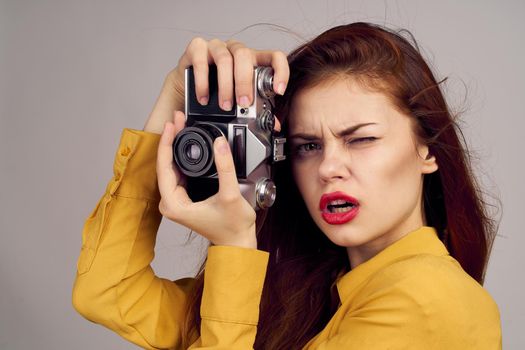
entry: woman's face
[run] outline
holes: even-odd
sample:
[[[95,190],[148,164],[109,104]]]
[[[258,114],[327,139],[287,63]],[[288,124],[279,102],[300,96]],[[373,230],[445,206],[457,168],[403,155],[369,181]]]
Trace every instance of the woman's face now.
[[[438,170],[434,157],[427,157],[429,148],[417,142],[409,117],[399,112],[385,94],[370,91],[349,77],[330,81],[315,87],[302,90],[294,98],[290,115],[289,142],[291,147],[293,176],[314,221],[333,243],[347,247],[352,268],[357,266],[406,234],[424,225],[422,202],[422,191],[423,175]]]

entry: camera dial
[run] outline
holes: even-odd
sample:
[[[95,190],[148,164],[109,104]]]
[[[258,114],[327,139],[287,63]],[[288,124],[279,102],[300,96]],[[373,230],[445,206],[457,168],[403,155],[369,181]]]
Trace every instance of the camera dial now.
[[[270,132],[272,132],[274,128],[275,124],[275,118],[273,114],[270,110],[266,109],[264,109],[260,114],[257,119],[259,128],[263,131]]]
[[[257,90],[260,96],[266,99],[270,99],[275,96],[273,89],[273,69],[270,67],[263,67],[260,71],[257,77]]]
[[[269,208],[274,204],[276,197],[276,186],[272,180],[266,178],[262,178],[257,182],[256,187],[256,198],[257,204],[260,208],[265,209]]]

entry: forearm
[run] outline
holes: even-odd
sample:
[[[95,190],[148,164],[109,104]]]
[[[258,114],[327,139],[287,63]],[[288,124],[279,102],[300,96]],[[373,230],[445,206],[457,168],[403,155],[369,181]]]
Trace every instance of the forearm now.
[[[228,246],[211,246],[208,251],[208,258],[205,270],[204,287],[200,312],[201,316],[201,338],[189,348],[191,349],[253,349],[259,318],[259,309],[269,256],[267,252],[251,249]]]
[[[173,120],[173,114],[175,110],[184,111],[184,79],[176,69],[174,69],[166,77],[161,91],[158,97],[154,107],[147,120],[143,129],[144,131],[161,135],[165,122]]]
[[[125,319],[129,311],[125,307],[128,303],[128,296],[133,288],[141,294],[145,293],[145,287],[154,284],[158,284],[152,270],[149,266],[153,253],[152,242],[154,238],[147,237],[147,233],[140,229],[142,218],[152,214],[147,202],[142,202],[132,199],[105,194],[100,203],[94,217],[87,220],[83,234],[83,245],[78,264],[78,270],[73,291],[73,303],[75,307],[83,316],[92,321],[103,325],[122,335],[129,333],[129,321]],[[98,244],[90,247],[90,240],[98,240]],[[137,342],[135,338],[131,341]]]
[[[158,143],[158,137],[131,130],[125,130],[114,163],[114,176],[108,184],[105,193],[94,211],[86,221],[83,231],[82,248],[78,263],[78,270],[73,292],[73,302],[76,309],[88,319],[108,327],[127,339],[143,347],[152,349],[173,347],[180,337],[179,326],[186,299],[186,294],[190,285],[178,284],[156,277],[150,265],[153,258],[156,235],[161,219],[158,207],[160,196],[157,188],[155,172],[155,150]],[[172,331],[159,335],[155,331],[155,327],[166,327]]]

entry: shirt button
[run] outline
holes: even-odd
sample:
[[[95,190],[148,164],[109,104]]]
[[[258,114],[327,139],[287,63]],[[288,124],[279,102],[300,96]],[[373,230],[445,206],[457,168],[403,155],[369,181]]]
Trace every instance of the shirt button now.
[[[120,154],[125,157],[129,155],[130,151],[129,147],[126,147],[122,149]]]

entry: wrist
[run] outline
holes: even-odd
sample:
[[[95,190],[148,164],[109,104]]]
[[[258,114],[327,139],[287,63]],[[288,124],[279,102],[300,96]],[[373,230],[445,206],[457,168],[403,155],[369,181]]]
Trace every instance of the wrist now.
[[[239,240],[227,241],[215,244],[214,242],[214,245],[225,246],[229,246],[243,248],[253,249],[257,249],[257,241],[255,237],[253,239],[243,240]]]
[[[229,239],[223,239],[212,242],[214,245],[227,246],[232,246],[236,247],[253,249],[257,249],[257,242],[255,230],[254,226],[252,230],[251,228],[247,233],[241,234],[236,235],[236,236]]]
[[[147,121],[143,129],[143,131],[157,134],[161,135],[163,131],[165,122],[167,121],[153,119],[150,117]]]
[[[242,248],[257,249],[257,241],[255,236],[254,236],[249,239],[242,241],[234,242],[234,246],[240,247]]]

